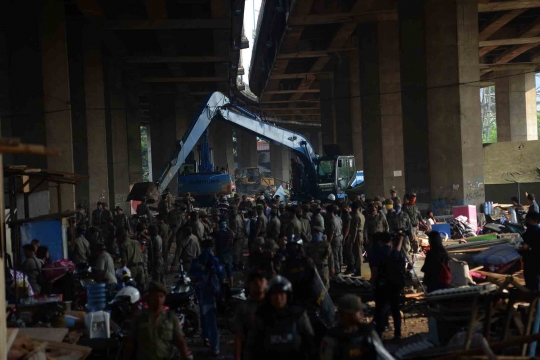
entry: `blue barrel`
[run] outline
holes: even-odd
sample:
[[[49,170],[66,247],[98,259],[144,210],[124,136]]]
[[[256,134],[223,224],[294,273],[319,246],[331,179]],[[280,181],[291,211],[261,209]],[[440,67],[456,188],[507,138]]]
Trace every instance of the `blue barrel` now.
[[[95,283],[86,285],[87,291],[87,303],[86,305],[87,309],[93,312],[96,311],[100,311],[106,308],[107,303],[106,300],[106,283]]]

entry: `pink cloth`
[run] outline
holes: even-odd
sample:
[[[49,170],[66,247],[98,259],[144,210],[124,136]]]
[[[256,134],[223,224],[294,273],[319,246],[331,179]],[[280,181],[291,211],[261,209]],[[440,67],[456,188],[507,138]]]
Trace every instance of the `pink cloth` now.
[[[61,267],[65,269],[48,270],[44,271],[45,275],[48,280],[51,280],[63,275],[67,272],[71,272],[72,273],[75,269],[75,265],[71,260],[67,259],[60,259],[62,260],[58,260],[46,265],[45,268],[59,268]]]

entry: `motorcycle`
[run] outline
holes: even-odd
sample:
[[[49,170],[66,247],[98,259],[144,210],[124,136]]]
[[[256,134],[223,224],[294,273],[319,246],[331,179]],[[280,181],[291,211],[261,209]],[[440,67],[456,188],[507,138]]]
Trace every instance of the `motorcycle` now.
[[[200,330],[200,318],[197,309],[196,304],[195,287],[191,284],[191,280],[184,270],[181,263],[179,274],[174,277],[179,280],[177,280],[176,284],[172,287],[169,294],[167,295],[165,304],[169,309],[169,310],[174,312],[178,318],[182,329],[186,337],[192,337]]]

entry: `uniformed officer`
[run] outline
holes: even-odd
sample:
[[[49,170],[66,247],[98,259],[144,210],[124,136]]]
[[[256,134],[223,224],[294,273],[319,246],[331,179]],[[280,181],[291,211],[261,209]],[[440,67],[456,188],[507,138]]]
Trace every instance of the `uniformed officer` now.
[[[187,220],[185,211],[187,206],[179,201],[175,201],[173,209],[169,212],[167,218],[168,224],[172,232],[173,239],[175,238],[178,230],[186,224]]]
[[[408,213],[401,211],[398,212],[393,206],[393,201],[388,198],[385,202],[388,211],[387,218],[389,228],[392,233],[397,233],[401,232],[404,236],[403,247],[407,254],[409,253],[411,249],[409,237],[412,233],[412,225]]]
[[[277,241],[279,238],[280,233],[281,229],[281,222],[277,214],[277,210],[276,208],[272,208],[270,212],[270,220],[268,221],[267,230],[267,238],[272,239]]]
[[[301,238],[298,238],[293,235],[292,237],[288,238],[286,249],[286,258],[281,267],[281,275],[282,275],[291,281],[295,289],[293,293],[293,303],[304,308],[310,308],[314,303],[314,295],[312,291],[312,286],[315,275],[315,265],[313,260],[303,254],[303,242]]]
[[[397,207],[402,205],[402,202],[399,196],[397,196],[397,191],[395,188],[391,188],[390,191],[390,195],[391,195],[390,199],[392,202],[394,209],[397,209]]]
[[[321,343],[320,356],[320,360],[379,359],[394,359],[386,350],[381,340],[372,327],[372,326],[363,322],[363,312],[365,306],[357,295],[347,294],[338,299],[337,305],[340,317],[339,323],[335,328],[331,329],[323,339]]]
[[[164,272],[163,249],[163,242],[162,238],[158,234],[158,229],[156,225],[150,225],[148,229],[150,240],[147,244],[148,250],[148,269],[151,276],[154,281],[158,281],[164,284]]]
[[[292,226],[293,235],[297,237],[301,237],[303,227],[301,222],[300,219],[302,211],[300,208],[296,208],[292,213],[290,223]],[[289,234],[286,235],[290,236]],[[300,218],[299,216],[300,213]]]
[[[192,359],[191,351],[189,350],[178,320],[175,314],[163,308],[168,290],[163,284],[152,282],[149,287],[148,300],[148,309],[143,310],[135,319],[131,327],[132,331],[126,342],[125,353],[125,359],[132,359],[132,355],[138,360],[170,360],[175,359],[178,354],[184,359]]]
[[[311,224],[310,220],[306,219],[303,214],[303,209],[299,207],[297,210],[297,217],[300,221],[301,225],[301,235],[302,239],[306,242],[310,242],[312,241],[312,237]]]
[[[284,277],[278,275],[268,282],[266,300],[255,313],[255,320],[252,327],[249,331],[244,353],[244,360],[252,360],[256,359],[265,360],[297,360],[313,358],[309,355],[314,355],[314,332],[305,310],[299,307],[289,305],[288,300],[295,287]]]
[[[365,218],[363,214],[359,211],[359,204],[355,201],[351,206],[351,225],[349,233],[350,240],[352,245],[352,252],[354,257],[355,265],[355,276],[361,276],[361,270],[363,259],[364,230],[365,224]]]
[[[373,236],[377,233],[389,232],[389,228],[387,220],[385,215],[379,212],[377,206],[372,206],[367,209],[366,224],[364,231],[365,243],[366,251],[370,252],[369,251],[374,244],[373,240]]]
[[[169,226],[169,225],[165,223],[165,219],[160,215],[158,215],[157,220],[158,234],[162,240],[163,258],[163,262],[166,270],[167,269],[168,257],[172,244],[174,240],[172,231]]]
[[[125,233],[118,237],[120,244],[120,248],[121,260],[122,262],[121,267],[128,267],[131,273],[132,278],[135,280],[140,288],[144,288],[145,282],[145,275],[143,265],[143,257],[140,244],[137,240],[129,239]]]
[[[172,272],[176,266],[177,261],[182,261],[183,267],[185,272],[189,273],[191,262],[200,255],[201,251],[199,242],[196,236],[192,234],[192,228],[189,226],[185,226],[178,231],[175,239],[176,241],[176,249],[174,257],[171,264],[170,272]]]
[[[265,215],[264,213],[264,209],[263,205],[259,204],[258,204],[256,208],[257,210],[257,220],[255,224],[255,237],[261,237],[266,238],[266,230],[268,222],[268,220]]]
[[[326,239],[323,233],[323,229],[319,226],[313,227],[312,237],[312,241],[305,246],[305,254],[312,259],[323,282],[327,290],[330,288],[330,276],[335,275],[334,264],[334,258],[332,255],[332,250],[330,244]]]
[[[320,204],[316,203],[312,206],[313,215],[312,218],[312,224],[311,222],[312,227],[314,226],[318,226],[323,228],[324,230],[325,225],[324,218],[320,212],[321,212],[321,208]]]
[[[194,234],[201,244],[204,239],[205,241],[205,228],[199,218],[199,213],[195,211],[191,211],[190,221],[190,225],[193,231],[193,235]]]
[[[416,233],[418,229],[419,224],[423,221],[419,210],[416,204],[416,197],[417,199],[416,193],[411,193],[408,197],[408,202],[403,204],[401,212],[406,212],[409,216],[413,230],[412,232],[412,236],[410,240],[411,241],[412,251],[415,252],[418,250],[418,245],[416,239]]]
[[[334,259],[334,265],[335,273],[337,274],[341,273],[341,268],[343,261],[343,257],[342,253],[343,247],[342,222],[341,218],[340,218],[335,215],[335,205],[327,205],[326,212],[327,210],[326,218],[327,228],[325,229],[328,241],[331,246]]]
[[[350,233],[350,227],[352,218],[350,212],[350,203],[344,201],[341,206],[342,233],[343,235],[343,248],[342,252],[344,265],[348,266],[344,274],[350,274],[354,273],[354,258],[352,250],[352,245]]]
[[[229,214],[229,227],[235,234],[232,247],[233,253],[233,269],[234,271],[243,269],[243,262],[242,251],[247,239],[247,233],[244,220],[241,214],[238,213],[238,209],[234,206],[231,206]]]
[[[127,216],[123,211],[123,210],[120,206],[116,206],[115,211],[115,213],[113,223],[117,230],[122,229],[127,233],[131,233],[131,227]]]

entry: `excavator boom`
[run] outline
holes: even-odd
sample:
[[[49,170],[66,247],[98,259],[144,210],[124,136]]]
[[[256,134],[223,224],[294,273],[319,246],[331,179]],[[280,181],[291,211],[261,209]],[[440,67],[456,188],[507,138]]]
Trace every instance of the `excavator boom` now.
[[[233,105],[225,95],[219,92],[213,92],[208,98],[194,118],[189,128],[178,145],[176,156],[168,164],[158,181],[158,192],[163,193],[172,179],[205,132],[213,120],[218,119],[245,131],[247,131],[272,143],[287,147],[300,158],[304,166],[308,184],[316,187],[316,163],[317,157],[309,141],[302,135],[260,120],[257,116],[237,106]]]

